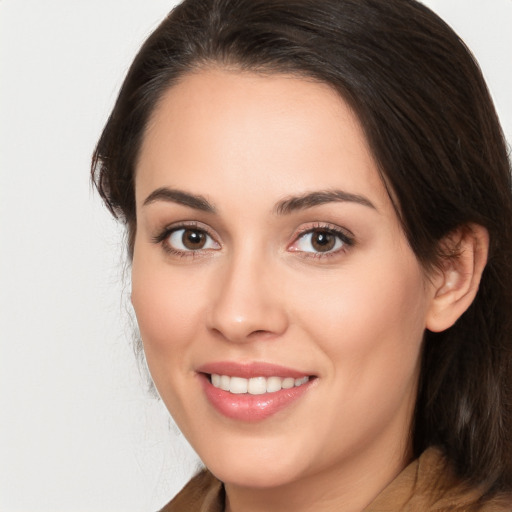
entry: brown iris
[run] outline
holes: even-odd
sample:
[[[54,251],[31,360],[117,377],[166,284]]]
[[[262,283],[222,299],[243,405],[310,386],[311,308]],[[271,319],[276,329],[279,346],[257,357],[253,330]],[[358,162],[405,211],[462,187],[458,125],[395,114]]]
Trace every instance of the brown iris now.
[[[311,243],[314,249],[319,252],[327,252],[333,249],[335,245],[336,241],[336,236],[331,233],[327,231],[314,231],[311,236]]]
[[[194,250],[202,249],[206,242],[206,235],[204,232],[194,229],[185,229],[182,236],[182,243],[187,249]]]

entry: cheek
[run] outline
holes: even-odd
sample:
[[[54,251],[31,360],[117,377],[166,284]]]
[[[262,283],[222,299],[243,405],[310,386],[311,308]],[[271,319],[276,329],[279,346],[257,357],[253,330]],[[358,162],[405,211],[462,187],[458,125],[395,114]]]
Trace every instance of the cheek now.
[[[303,304],[304,309],[309,306],[309,314],[300,316],[308,319],[306,329],[325,355],[330,367],[327,389],[332,390],[331,402],[339,405],[328,409],[329,421],[325,422],[327,431],[323,433],[326,438],[336,438],[337,429],[342,428],[355,450],[380,433],[385,426],[402,421],[404,425],[409,421],[415,401],[424,326],[424,318],[426,303],[423,293],[423,279],[421,271],[413,260],[412,264],[386,265],[381,262],[373,268],[368,264],[362,272],[355,268],[323,287],[323,293],[309,297]]]
[[[315,287],[302,287],[316,291],[297,302],[297,318],[327,356],[332,366],[332,374],[344,380],[345,384],[342,389],[350,390],[353,396],[366,392],[378,393],[382,389],[409,385],[416,373],[425,324],[425,317],[428,300],[424,287],[423,272],[413,256],[407,258],[381,259],[374,265],[370,260],[348,267],[343,271]]]
[[[173,272],[171,268],[160,263],[148,261],[140,262],[135,254],[132,269],[132,302],[136,315],[149,367],[154,377],[155,371],[158,367],[183,358],[183,353],[189,341],[195,337],[199,324],[198,320],[201,314],[201,301],[204,301],[204,289],[200,276],[187,276],[182,272]]]

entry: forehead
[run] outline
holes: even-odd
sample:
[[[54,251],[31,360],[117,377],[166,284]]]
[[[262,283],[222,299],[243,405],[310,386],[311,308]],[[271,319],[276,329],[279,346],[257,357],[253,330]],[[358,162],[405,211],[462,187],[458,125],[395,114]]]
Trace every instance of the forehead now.
[[[294,76],[276,74],[268,75],[219,69],[209,69],[188,74],[162,96],[148,124],[137,166],[136,191],[138,203],[156,188],[164,186],[189,189],[210,196],[225,192],[226,183],[241,188],[252,187],[253,192],[262,188],[269,197],[301,193],[308,190],[339,188],[355,193],[371,190],[384,202],[387,197],[360,123],[348,104],[329,85]]]

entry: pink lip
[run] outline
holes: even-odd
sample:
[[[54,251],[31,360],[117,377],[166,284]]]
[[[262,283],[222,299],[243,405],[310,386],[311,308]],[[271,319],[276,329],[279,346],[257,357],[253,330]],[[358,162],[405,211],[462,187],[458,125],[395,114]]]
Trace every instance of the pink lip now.
[[[309,374],[292,369],[265,363],[240,364],[231,362],[220,362],[203,365],[198,369],[199,375],[206,397],[214,408],[223,415],[231,419],[247,422],[257,422],[267,418],[290,406],[298,400],[310,389],[311,385],[316,379],[311,379],[303,385],[270,393],[258,395],[244,394],[234,394],[217,388],[212,385],[208,374],[226,375],[247,378],[262,376],[267,377],[274,376],[300,378]]]
[[[288,377],[301,378],[310,374],[282,366],[262,362],[242,363],[228,361],[208,363],[200,367],[195,371],[202,373],[224,375],[246,378],[259,377],[267,377],[278,376],[284,378]]]

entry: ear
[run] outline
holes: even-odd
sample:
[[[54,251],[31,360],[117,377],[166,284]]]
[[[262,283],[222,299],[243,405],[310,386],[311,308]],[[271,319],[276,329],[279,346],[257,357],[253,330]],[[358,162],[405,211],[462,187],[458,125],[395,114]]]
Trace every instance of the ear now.
[[[434,287],[434,295],[427,313],[426,326],[430,331],[439,332],[451,327],[472,303],[477,293],[483,271],[487,262],[489,239],[487,230],[480,225],[470,224],[457,229],[442,240],[441,245],[447,255],[439,268],[431,275],[431,281]]]

